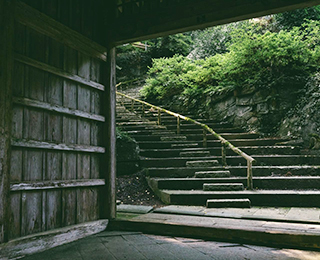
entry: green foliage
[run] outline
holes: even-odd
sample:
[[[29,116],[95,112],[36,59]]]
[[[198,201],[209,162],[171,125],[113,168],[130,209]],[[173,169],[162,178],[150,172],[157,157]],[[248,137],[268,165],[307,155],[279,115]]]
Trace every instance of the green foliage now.
[[[312,7],[301,9],[299,9],[292,11],[281,13],[274,16],[276,21],[277,27],[280,29],[290,30],[294,27],[299,27],[307,20],[320,20],[320,5]]]
[[[116,139],[120,141],[128,142],[130,142],[128,143],[133,142],[133,139],[126,133],[121,131],[121,128],[120,130],[117,126],[116,129]]]
[[[149,50],[150,56],[153,58],[168,57],[172,57],[175,55],[181,55],[185,56],[189,54],[192,41],[191,36],[188,34],[176,34],[154,39],[149,41],[149,43],[151,46]]]
[[[185,108],[203,111],[209,103],[207,97],[214,94],[228,91],[238,88],[248,87],[263,88],[279,87],[292,84],[304,84],[307,78],[315,69],[319,63],[320,52],[318,39],[320,24],[316,20],[303,25],[305,30],[294,28],[289,31],[281,31],[277,33],[268,31],[264,32],[254,25],[232,30],[230,37],[230,43],[225,53],[212,56],[204,59],[192,60],[179,55],[169,58],[154,59],[153,64],[148,73],[148,79],[142,93],[148,101],[159,103],[178,103],[181,109]]]
[[[226,53],[231,42],[232,37],[231,36],[231,32],[239,28],[244,28],[248,26],[249,21],[243,21],[245,22],[232,23],[224,25],[208,28],[203,30],[199,30],[192,32],[193,41],[192,50],[188,57],[195,59],[203,59],[207,57],[212,56],[216,54],[221,54]]]
[[[129,44],[117,47],[117,77],[121,79],[121,81],[135,78],[139,77],[143,75],[147,72],[148,68],[152,63],[152,58],[167,57],[171,57],[178,54],[185,56],[189,54],[192,40],[189,32],[184,34],[179,34],[162,37],[150,40],[145,42],[148,46],[146,50],[135,47],[133,45]]]

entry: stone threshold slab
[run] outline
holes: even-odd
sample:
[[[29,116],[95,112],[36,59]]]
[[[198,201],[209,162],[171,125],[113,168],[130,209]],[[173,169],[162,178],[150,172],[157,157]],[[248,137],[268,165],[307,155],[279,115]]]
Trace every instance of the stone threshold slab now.
[[[249,215],[233,213],[221,213],[192,209],[183,209],[168,207],[162,207],[164,208],[159,208],[154,210],[153,213],[166,214],[185,215],[189,216],[212,217],[232,219],[255,220],[268,221],[288,223],[307,224],[311,224],[320,225],[320,219],[318,220],[312,220],[296,219],[284,217],[276,216],[271,216],[273,217],[260,215],[261,216],[253,215]]]
[[[167,214],[149,213],[127,220],[118,219],[111,221],[108,230],[138,231],[149,234],[166,235],[205,239],[218,241],[222,241],[251,244],[277,247],[309,249],[320,249],[320,225],[303,224],[295,223],[282,223],[271,221],[256,220],[230,219],[213,217],[193,216]]]

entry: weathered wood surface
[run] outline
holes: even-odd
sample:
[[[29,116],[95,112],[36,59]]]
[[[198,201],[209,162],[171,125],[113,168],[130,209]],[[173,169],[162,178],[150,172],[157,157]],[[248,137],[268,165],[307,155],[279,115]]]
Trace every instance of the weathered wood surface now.
[[[86,79],[80,76],[72,74],[69,73],[53,66],[38,61],[18,54],[15,55],[15,60],[16,60],[24,64],[31,66],[40,70],[46,71],[48,72],[64,78],[67,79],[71,80],[84,85],[87,86],[98,89],[103,91],[105,87],[101,84]]]
[[[18,2],[16,10],[16,16],[18,21],[23,24],[37,31],[42,34],[50,37],[62,43],[91,57],[94,57],[101,60],[106,61],[106,48],[94,42],[88,38],[77,32],[58,22],[44,14],[36,10],[21,2]],[[80,19],[75,15],[73,21],[79,23]],[[80,25],[74,27],[80,27]],[[79,7],[78,5],[75,6]]]
[[[50,111],[64,114],[77,117],[103,122],[106,120],[103,116],[95,114],[84,112],[80,110],[72,109],[69,108],[56,105],[51,105],[51,104],[35,100],[27,99],[29,98],[24,98],[14,97],[12,101],[16,104],[38,108]]]
[[[53,248],[58,246],[72,242],[85,237],[93,235],[99,233],[103,231],[107,228],[108,224],[108,220],[99,220],[90,222],[57,229],[36,234],[13,240],[7,243],[0,246],[0,259],[16,259]]]
[[[144,5],[139,8],[132,8],[123,14],[119,13],[117,18],[113,23],[115,26],[112,31],[112,39],[117,44],[121,44],[129,42],[144,40],[181,32],[195,30],[252,18],[286,11],[320,4],[320,0],[275,0],[263,1],[241,0],[237,1],[231,0],[218,0],[214,1],[210,0],[194,1],[175,3],[167,5],[158,1],[152,1],[152,5],[148,6]],[[156,2],[159,2],[157,7]]]
[[[70,180],[61,180],[43,181],[39,181],[37,182],[33,181],[18,183],[11,183],[10,186],[10,190],[13,191],[19,191],[38,190],[59,189],[73,188],[82,187],[90,187],[101,186],[105,185],[105,180],[103,179],[90,179],[72,180],[68,179]]]
[[[104,218],[112,219],[116,217],[116,189],[115,185],[116,173],[116,153],[115,148],[116,132],[116,128],[115,124],[116,120],[115,116],[116,100],[116,80],[115,76],[116,70],[115,65],[116,53],[115,48],[109,48],[107,57],[108,58],[104,73],[105,73],[105,81],[106,89],[104,97],[104,113],[106,120],[103,130],[104,143],[106,147],[106,152],[104,158],[104,162],[103,167],[105,171],[102,176],[106,179],[106,189],[102,193],[101,213],[101,217]]]
[[[38,149],[54,150],[65,151],[72,151],[88,153],[104,153],[106,148],[102,147],[86,145],[70,145],[72,144],[67,145],[63,143],[59,144],[46,142],[37,141],[29,140],[12,140],[12,146],[17,147],[29,148]]]
[[[15,1],[0,0],[0,57],[0,244],[8,240],[9,230],[9,217],[10,199],[9,195],[10,169],[11,145],[12,109],[12,88],[13,62],[13,52],[14,22],[13,17]]]
[[[12,150],[11,163],[11,185],[9,215],[10,223],[8,236],[10,240],[40,232],[65,226],[99,219],[99,190],[105,186],[105,179],[100,172],[101,155],[105,153],[105,145],[101,141],[102,128],[106,118],[100,114],[104,87],[100,72],[103,62],[94,42],[87,39],[76,32],[68,38],[66,43],[64,38],[69,31],[55,21],[41,14],[29,21],[22,22],[24,18],[18,17],[15,24],[16,32],[14,36],[14,62],[13,93],[14,97],[12,119],[12,137],[10,137]],[[44,10],[51,15],[60,17],[56,4],[62,4],[57,2],[51,2],[49,10]],[[39,11],[33,12],[32,8],[26,7],[24,17],[29,17],[32,12],[37,16]],[[24,4],[19,3],[19,12],[23,11]],[[32,22],[44,21],[44,23],[35,25]],[[47,5],[40,7],[47,9]],[[80,31],[84,25],[80,24]],[[47,33],[45,27],[49,26]]]

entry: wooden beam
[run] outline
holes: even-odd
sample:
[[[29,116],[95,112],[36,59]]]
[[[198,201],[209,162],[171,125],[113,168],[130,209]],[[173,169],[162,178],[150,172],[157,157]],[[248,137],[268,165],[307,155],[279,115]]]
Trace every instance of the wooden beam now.
[[[106,48],[96,43],[88,38],[77,32],[60,23],[40,12],[31,7],[26,4],[19,1],[17,2],[16,15],[16,19],[21,23],[43,34],[85,54],[91,57],[94,57],[101,60],[106,61]]]
[[[104,147],[94,146],[82,145],[64,144],[60,144],[44,142],[31,140],[12,140],[11,142],[12,146],[17,147],[23,148],[38,149],[52,150],[69,151],[77,152],[92,153],[105,153],[105,149]]]
[[[62,245],[75,241],[79,239],[93,235],[99,233],[103,231],[107,228],[108,224],[108,220],[99,220],[97,221],[89,222],[61,228],[56,229],[27,236],[21,238],[15,239],[3,245],[0,245],[0,259],[19,259],[26,256],[40,252]]]
[[[101,174],[106,180],[106,186],[101,195],[101,218],[115,219],[116,215],[116,189],[115,185],[116,179],[116,120],[115,116],[116,106],[116,75],[115,77],[116,69],[116,53],[115,48],[108,49],[107,57],[108,57],[104,73],[105,77],[104,80],[106,88],[104,95],[103,102],[104,107],[103,108],[106,120],[103,130],[104,143],[106,150],[103,161],[104,165],[100,168],[103,172]]]
[[[63,180],[43,181],[39,181],[37,182],[33,181],[18,183],[11,183],[10,188],[11,192],[14,191],[30,191],[39,190],[60,189],[72,188],[85,187],[91,187],[104,186],[105,184],[105,180],[103,179],[77,179],[75,180]]]
[[[137,13],[133,15],[123,16],[115,20],[114,25],[115,25],[112,36],[113,42],[117,45],[129,42],[139,41],[162,36],[209,27],[262,16],[315,5],[320,4],[320,0],[258,0],[254,1],[250,0],[240,0],[236,1],[232,0],[203,0],[201,1],[194,1],[187,4],[181,3],[180,7],[170,8],[163,8],[143,13]]]
[[[104,86],[103,85],[93,81],[91,81],[77,75],[72,74],[65,71],[52,66],[42,62],[37,61],[28,57],[19,54],[15,54],[15,60],[21,63],[31,66],[40,70],[48,72],[63,78],[66,79],[79,83],[88,87],[91,87],[102,91],[104,90]]]
[[[14,22],[13,18],[15,1],[5,0],[0,0],[0,69],[0,243],[6,242],[8,240],[9,212],[10,207],[9,203],[10,177],[11,138],[12,116],[12,78],[14,61],[13,60],[13,52]]]
[[[59,113],[71,116],[75,116],[74,117],[87,119],[100,122],[104,122],[106,120],[103,116],[85,112],[78,110],[68,108],[56,105],[51,105],[51,104],[39,101],[26,98],[13,97],[13,103],[20,105],[47,110],[47,111]]]

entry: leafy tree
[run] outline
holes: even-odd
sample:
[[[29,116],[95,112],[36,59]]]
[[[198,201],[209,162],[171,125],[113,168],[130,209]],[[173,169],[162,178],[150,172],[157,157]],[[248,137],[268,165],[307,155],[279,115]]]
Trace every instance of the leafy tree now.
[[[319,33],[320,22],[312,21],[303,25],[306,30],[300,30],[296,27],[289,31],[282,31],[278,33],[267,31],[263,33],[255,26],[237,29],[232,32],[230,44],[225,53],[198,60],[191,60],[180,55],[169,58],[153,59],[153,65],[149,71],[145,86],[141,92],[149,101],[165,104],[179,100],[180,110],[188,109],[205,110],[207,96],[238,88],[249,87],[262,88],[281,87],[285,85],[303,86],[308,76],[317,69],[320,59]]]
[[[185,56],[189,54],[192,41],[190,34],[186,33],[185,34],[181,34],[171,35],[154,39],[149,41],[149,45],[150,43],[151,47],[149,50],[150,54],[152,58],[171,57],[172,57],[177,54]]]
[[[193,40],[194,42],[192,46],[192,50],[188,57],[195,59],[201,59],[218,54],[226,53],[230,44],[231,40],[231,32],[239,28],[244,28],[249,25],[247,20],[242,22],[234,23],[218,26],[213,27],[202,30],[193,31],[192,34]]]
[[[281,13],[274,16],[276,21],[275,21],[279,29],[283,29],[288,30],[292,29],[294,27],[299,27],[307,20],[320,20],[320,5],[316,6],[302,9],[299,9],[292,11]]]

